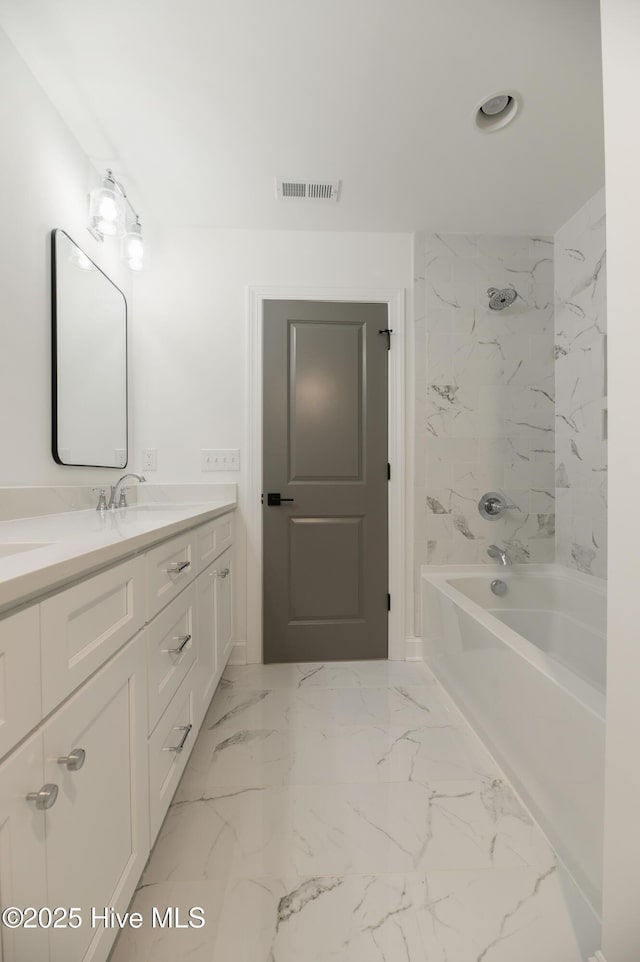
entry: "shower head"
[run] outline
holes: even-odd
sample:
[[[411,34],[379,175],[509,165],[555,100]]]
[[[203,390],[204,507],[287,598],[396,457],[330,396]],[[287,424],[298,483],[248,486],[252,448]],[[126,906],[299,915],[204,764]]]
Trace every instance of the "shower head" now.
[[[518,295],[516,291],[512,288],[501,289],[489,288],[487,292],[489,296],[489,307],[493,310],[502,310],[512,304]]]

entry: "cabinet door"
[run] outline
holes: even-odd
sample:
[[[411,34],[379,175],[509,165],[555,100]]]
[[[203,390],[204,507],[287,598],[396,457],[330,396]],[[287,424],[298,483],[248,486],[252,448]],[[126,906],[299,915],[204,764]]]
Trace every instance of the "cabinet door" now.
[[[233,641],[233,564],[232,551],[229,547],[220,557],[214,566],[216,590],[216,639],[218,655],[218,670],[221,675],[230,657]]]
[[[45,812],[26,799],[27,793],[36,792],[44,785],[43,770],[42,739],[39,733],[29,739],[0,766],[0,904],[3,909],[14,906],[22,908],[47,906],[45,842]],[[1,925],[0,930],[0,959],[4,962],[49,962],[47,929],[13,930]]]
[[[51,931],[51,962],[104,962],[117,932],[113,929],[90,928],[90,907],[111,906],[121,912],[127,908],[149,852],[146,732],[146,681],[144,637],[138,636],[59,710],[43,728],[45,781],[57,781],[61,789],[56,804],[47,814],[47,872],[49,904],[80,907],[85,920],[81,929]],[[85,756],[81,766],[59,760],[81,749]]]
[[[213,695],[219,678],[218,665],[218,654],[216,636],[216,607],[217,579],[214,568],[209,568],[196,580],[196,620],[197,660],[196,669],[197,673],[196,696],[196,725],[200,725]]]
[[[204,716],[229,657],[233,643],[233,601],[232,592],[233,570],[232,549],[228,548],[197,580],[197,670],[198,676],[196,716],[199,724]]]

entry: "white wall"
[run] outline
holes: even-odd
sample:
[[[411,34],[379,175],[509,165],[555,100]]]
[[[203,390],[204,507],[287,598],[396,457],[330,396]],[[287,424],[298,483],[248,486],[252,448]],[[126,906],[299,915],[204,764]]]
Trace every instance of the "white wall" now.
[[[146,473],[149,481],[238,481],[240,508],[246,503],[245,389],[247,292],[249,286],[333,287],[410,290],[412,283],[412,235],[400,234],[218,230],[174,230],[169,237],[152,239],[150,267],[136,282],[136,313],[133,392],[138,446],[134,463],[140,464],[141,449],[152,446],[158,453],[158,474]],[[242,468],[238,474],[214,474],[201,472],[200,449],[240,447]],[[246,636],[244,587],[246,578],[245,536],[241,527],[237,555],[238,584],[236,637],[242,641]]]
[[[640,245],[640,125],[633,101],[640,87],[640,4],[635,0],[602,0],[607,216],[609,354],[609,550],[608,697],[604,877],[604,952],[607,962],[637,962],[640,949],[640,913],[638,909],[640,885],[640,516],[636,509],[640,487],[640,448],[638,442],[638,374],[640,363],[639,287]]]
[[[605,227],[605,193],[603,188],[556,232],[554,240],[556,430],[556,562],[599,577],[606,577],[607,549],[607,449],[605,411],[605,343],[607,328]]]
[[[93,480],[107,482],[120,472],[57,466],[51,455],[51,348],[50,231],[58,226],[66,230],[130,298],[130,276],[118,263],[117,243],[99,245],[85,229],[87,191],[97,183],[97,174],[51,103],[3,32],[0,31],[0,122],[3,144],[0,201],[3,222],[0,232],[0,436],[3,442],[0,463],[0,485],[74,484]]]

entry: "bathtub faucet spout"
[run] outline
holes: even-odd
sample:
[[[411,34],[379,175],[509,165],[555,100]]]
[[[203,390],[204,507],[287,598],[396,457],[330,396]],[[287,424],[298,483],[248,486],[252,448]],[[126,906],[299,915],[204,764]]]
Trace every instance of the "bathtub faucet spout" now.
[[[495,560],[498,560],[502,566],[507,566],[512,564],[511,560],[509,557],[507,549],[502,549],[497,546],[492,544],[487,549],[487,553],[489,557]]]

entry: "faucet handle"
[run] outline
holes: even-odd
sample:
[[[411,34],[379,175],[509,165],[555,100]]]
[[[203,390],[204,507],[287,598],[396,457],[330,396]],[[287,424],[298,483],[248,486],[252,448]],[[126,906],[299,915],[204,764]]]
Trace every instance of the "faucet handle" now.
[[[119,508],[124,508],[128,507],[126,495],[126,490],[128,490],[124,487],[122,487],[120,493],[118,505]]]
[[[93,492],[99,494],[98,501],[96,508],[97,511],[104,511],[107,509],[107,505],[105,488],[94,488]]]

